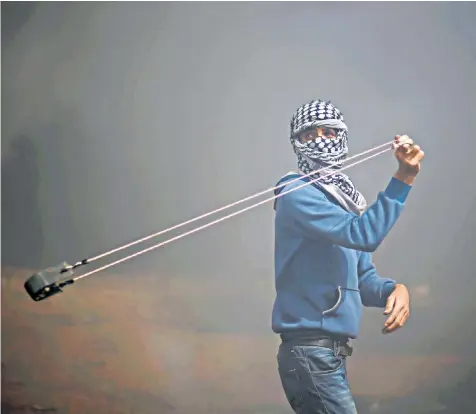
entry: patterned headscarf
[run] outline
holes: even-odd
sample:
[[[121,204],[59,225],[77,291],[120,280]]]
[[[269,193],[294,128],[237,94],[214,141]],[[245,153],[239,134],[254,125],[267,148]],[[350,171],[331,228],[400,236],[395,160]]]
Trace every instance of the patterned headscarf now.
[[[348,153],[347,130],[343,115],[330,101],[315,100],[300,107],[292,117],[290,125],[290,139],[298,159],[299,170],[306,175],[313,171],[326,168],[323,172],[313,174],[309,177],[313,179],[327,175],[333,170],[341,169]],[[363,210],[366,206],[365,198],[356,188],[348,176],[339,172],[328,177],[322,178],[318,181],[328,187],[334,187],[339,195],[349,199],[359,210]],[[323,137],[319,137],[314,140],[303,143],[299,142],[299,135],[305,130],[319,127],[325,127],[337,129],[337,138],[330,139]]]

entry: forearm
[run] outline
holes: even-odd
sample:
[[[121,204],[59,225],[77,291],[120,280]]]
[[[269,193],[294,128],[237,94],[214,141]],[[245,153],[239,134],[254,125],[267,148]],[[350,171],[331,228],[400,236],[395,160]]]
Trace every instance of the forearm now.
[[[377,273],[376,268],[372,261],[372,257],[370,253],[361,253],[358,264],[359,284],[360,293],[363,305],[367,307],[377,307],[381,308],[384,307],[388,298],[396,288],[397,282],[391,279],[380,277]]]
[[[384,308],[389,296],[393,293],[397,285],[395,281],[391,279],[381,278],[376,274],[364,282],[360,284],[360,293],[363,305],[367,307],[371,307]]]

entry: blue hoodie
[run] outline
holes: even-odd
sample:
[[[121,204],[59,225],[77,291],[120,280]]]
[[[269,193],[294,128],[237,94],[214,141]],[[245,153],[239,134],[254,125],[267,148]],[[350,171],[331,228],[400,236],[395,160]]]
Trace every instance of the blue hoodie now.
[[[411,187],[399,180],[392,178],[385,191],[379,193],[376,201],[360,216],[345,211],[336,200],[317,185],[310,184],[277,198],[275,204],[275,278],[276,296],[272,316],[272,328],[274,332],[284,334],[310,331],[322,334],[331,334],[353,338],[357,338],[363,306],[384,308],[387,299],[395,287],[395,281],[378,277],[371,254],[382,242],[400,215]],[[303,185],[308,179],[301,175],[301,179],[275,190],[275,195]],[[286,181],[300,177],[299,175],[289,175],[280,180],[278,185]]]

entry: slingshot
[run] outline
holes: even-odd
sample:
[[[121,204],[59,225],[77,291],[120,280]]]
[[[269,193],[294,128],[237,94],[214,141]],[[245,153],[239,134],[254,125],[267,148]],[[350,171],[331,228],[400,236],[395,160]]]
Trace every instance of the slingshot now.
[[[289,190],[285,191],[212,221],[135,253],[97,268],[81,275],[75,277],[74,270],[106,257],[110,255],[164,234],[233,207],[277,189],[308,176],[326,171],[329,167],[320,169],[247,197],[207,213],[196,217],[140,239],[134,241],[93,257],[81,260],[72,265],[64,262],[40,271],[34,274],[25,282],[24,286],[27,292],[33,300],[40,301],[62,292],[62,288],[77,281],[163,246],[233,217],[306,186],[375,157],[392,149],[393,141],[386,143],[357,154],[347,159],[346,162],[370,153],[373,154],[345,166],[302,184]],[[378,152],[372,153],[384,147],[388,147]]]

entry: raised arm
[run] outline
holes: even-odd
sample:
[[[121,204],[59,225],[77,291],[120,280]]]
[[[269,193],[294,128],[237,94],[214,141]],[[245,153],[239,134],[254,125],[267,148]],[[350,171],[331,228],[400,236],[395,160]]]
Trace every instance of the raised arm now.
[[[397,220],[401,213],[414,180],[419,171],[420,161],[423,157],[423,152],[407,137],[405,145],[401,143],[398,137],[395,155],[400,164],[397,172],[390,181],[385,191],[379,193],[376,201],[360,216],[349,213],[328,199],[323,192],[310,185],[303,187],[284,195],[277,204],[276,214],[281,215],[284,220],[309,237],[326,238],[332,243],[356,250],[368,252],[372,252],[376,250]],[[284,188],[285,192],[302,185],[302,181],[297,181]]]

